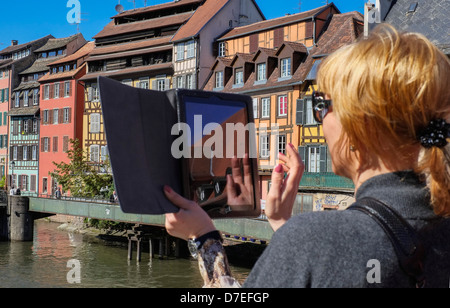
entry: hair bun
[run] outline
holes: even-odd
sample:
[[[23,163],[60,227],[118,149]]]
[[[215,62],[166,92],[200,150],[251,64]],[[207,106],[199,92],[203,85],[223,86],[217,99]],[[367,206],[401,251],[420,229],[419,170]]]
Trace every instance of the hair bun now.
[[[448,143],[447,138],[450,138],[450,124],[446,123],[446,121],[442,119],[431,120],[428,126],[421,131],[419,135],[419,139],[423,147],[428,148],[436,147],[441,148],[445,147]]]

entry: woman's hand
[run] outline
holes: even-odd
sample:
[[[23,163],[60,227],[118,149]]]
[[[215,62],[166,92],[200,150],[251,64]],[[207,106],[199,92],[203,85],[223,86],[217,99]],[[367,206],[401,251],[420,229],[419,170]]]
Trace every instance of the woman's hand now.
[[[232,160],[232,175],[227,175],[227,184],[226,188],[227,194],[227,203],[233,211],[248,211],[252,209],[254,205],[253,198],[253,188],[251,166],[249,156],[250,155],[246,154],[243,160],[243,174],[242,176],[240,160],[235,157]]]
[[[198,238],[208,233],[216,230],[216,229],[210,217],[196,202],[185,199],[170,188],[167,185],[164,190],[166,196],[172,203],[180,208],[179,213],[170,214],[166,214],[166,228],[169,234],[175,237],[186,240]]]
[[[293,206],[297,196],[299,185],[304,172],[305,166],[298,152],[292,144],[290,144],[286,147],[288,156],[284,155],[280,153],[280,160],[285,163],[277,166],[272,173],[272,183],[266,202],[265,213],[273,230],[276,231],[292,216]],[[285,178],[285,172],[287,172],[287,176]]]

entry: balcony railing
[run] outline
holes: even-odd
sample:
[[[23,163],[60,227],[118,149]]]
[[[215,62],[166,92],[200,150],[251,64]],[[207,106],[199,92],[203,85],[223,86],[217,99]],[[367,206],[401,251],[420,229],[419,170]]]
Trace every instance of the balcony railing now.
[[[346,178],[338,176],[333,173],[326,172],[318,173],[305,172],[300,183],[300,188],[319,189],[328,189],[333,190],[335,189],[354,190],[354,185],[352,181]]]

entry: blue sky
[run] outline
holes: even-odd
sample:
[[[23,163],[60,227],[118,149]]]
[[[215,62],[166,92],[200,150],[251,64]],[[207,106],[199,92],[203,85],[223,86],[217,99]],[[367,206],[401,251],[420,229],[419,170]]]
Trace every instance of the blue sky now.
[[[58,38],[66,37],[77,33],[77,26],[68,24],[66,16],[70,9],[67,6],[68,0],[45,0],[41,1],[31,0],[11,1],[2,1],[2,9],[3,13],[0,19],[0,50],[6,48],[11,44],[11,40],[18,40],[19,44],[28,42],[50,34]],[[114,9],[120,0],[83,0],[79,0],[81,5],[82,19],[79,30],[87,40],[92,40],[92,36],[101,31],[104,27],[116,13]],[[268,19],[279,17],[289,13],[299,13],[299,0],[283,0],[279,1],[269,0],[256,0],[262,11]],[[335,0],[334,3],[343,13],[356,10],[362,12],[365,0]],[[301,11],[306,11],[326,4],[325,0],[302,0]],[[121,0],[121,3],[126,10],[133,9],[133,1],[129,0]],[[148,0],[146,5],[151,5],[169,2],[168,0]],[[144,0],[135,0],[136,8],[144,6]]]

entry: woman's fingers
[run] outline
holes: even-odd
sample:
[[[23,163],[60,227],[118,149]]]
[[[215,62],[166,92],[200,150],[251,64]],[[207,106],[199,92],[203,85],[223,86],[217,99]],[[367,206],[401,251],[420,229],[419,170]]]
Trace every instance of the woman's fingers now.
[[[284,174],[282,165],[278,165],[274,170],[272,174],[272,181],[270,190],[268,195],[268,199],[270,199],[270,201],[276,201],[281,199],[282,193],[282,189],[284,177]]]
[[[180,208],[185,210],[190,209],[194,206],[196,205],[196,203],[192,201],[188,200],[184,198],[174,191],[171,187],[167,186],[164,187],[164,192],[166,196],[172,203]]]

